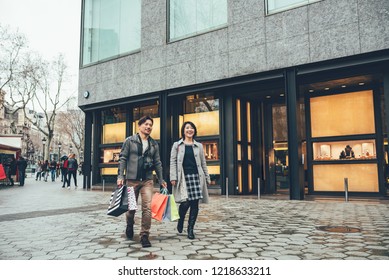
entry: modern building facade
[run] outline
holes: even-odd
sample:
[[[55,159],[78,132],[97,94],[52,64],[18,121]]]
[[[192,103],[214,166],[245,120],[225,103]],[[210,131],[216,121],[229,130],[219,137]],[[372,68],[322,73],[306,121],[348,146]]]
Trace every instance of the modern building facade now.
[[[167,180],[171,146],[179,137],[180,125],[187,120],[193,121],[198,127],[198,139],[204,145],[212,182],[209,188],[221,193],[248,195],[286,193],[292,199],[304,199],[306,194],[343,194],[346,178],[349,193],[382,197],[387,195],[388,167],[389,79],[389,1],[345,0],[206,0],[120,0],[114,1],[84,0],[82,11],[82,32],[79,83],[79,105],[86,115],[85,161],[86,165],[85,188],[104,181],[115,181],[117,172],[117,157],[124,139],[136,131],[136,122],[142,115],[150,115],[155,119],[153,137],[159,142],[165,175]]]

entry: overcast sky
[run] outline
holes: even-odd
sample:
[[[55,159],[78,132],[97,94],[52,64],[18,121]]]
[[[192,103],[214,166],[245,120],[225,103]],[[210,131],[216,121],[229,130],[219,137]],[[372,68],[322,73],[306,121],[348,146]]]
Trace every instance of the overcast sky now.
[[[8,25],[14,30],[19,29],[19,32],[25,34],[28,40],[29,47],[39,53],[45,58],[49,60],[55,57],[60,53],[64,54],[67,62],[69,73],[71,76],[71,86],[73,94],[77,93],[80,38],[81,4],[81,0],[0,0],[0,22],[3,26]]]

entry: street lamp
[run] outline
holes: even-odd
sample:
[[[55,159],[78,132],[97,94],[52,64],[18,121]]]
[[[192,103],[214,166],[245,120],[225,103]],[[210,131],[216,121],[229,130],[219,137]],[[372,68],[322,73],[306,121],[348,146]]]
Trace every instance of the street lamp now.
[[[46,141],[47,141],[45,137],[44,136],[42,140],[43,146],[43,160],[45,160],[45,147]]]
[[[69,150],[71,154],[72,153],[72,149],[73,147],[71,143],[69,146]]]
[[[60,157],[62,156],[60,156],[61,144],[62,146],[61,142],[58,142],[58,161],[60,161]]]

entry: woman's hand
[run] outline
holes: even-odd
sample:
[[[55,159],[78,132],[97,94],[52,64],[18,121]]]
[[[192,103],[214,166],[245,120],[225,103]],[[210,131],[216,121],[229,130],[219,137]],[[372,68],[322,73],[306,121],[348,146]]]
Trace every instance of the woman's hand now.
[[[172,186],[175,186],[176,184],[176,180],[172,180],[174,181],[171,181]]]

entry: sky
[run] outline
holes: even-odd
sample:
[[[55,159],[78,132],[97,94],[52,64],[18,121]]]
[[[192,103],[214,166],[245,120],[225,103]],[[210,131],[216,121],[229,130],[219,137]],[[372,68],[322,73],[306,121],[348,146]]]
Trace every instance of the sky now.
[[[59,53],[63,53],[68,66],[69,82],[67,89],[68,93],[77,96],[80,37],[81,7],[81,0],[0,0],[0,23],[4,26],[9,26],[13,32],[17,30],[28,38],[28,46],[48,60],[53,60]]]

